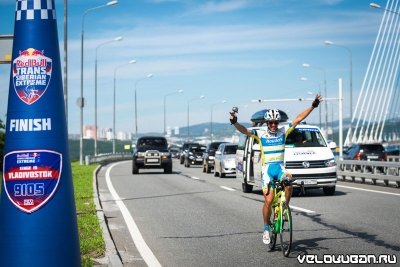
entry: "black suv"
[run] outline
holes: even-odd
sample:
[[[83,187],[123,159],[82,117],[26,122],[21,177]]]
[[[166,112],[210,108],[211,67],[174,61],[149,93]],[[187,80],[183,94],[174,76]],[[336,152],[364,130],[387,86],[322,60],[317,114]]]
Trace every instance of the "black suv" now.
[[[185,160],[185,155],[189,146],[192,145],[199,145],[199,143],[191,142],[185,142],[182,146],[179,158],[180,162],[180,164],[183,164]]]
[[[385,150],[382,144],[376,143],[374,144],[354,144],[344,151],[343,155],[343,159],[348,160],[363,160],[378,161],[382,161],[386,160],[386,157]]]
[[[188,149],[186,151],[185,149],[184,162],[184,166],[186,167],[190,167],[190,165],[201,165],[202,163],[203,153],[205,152],[206,148],[206,146],[198,144],[194,145],[189,145]]]
[[[132,174],[138,174],[140,168],[148,169],[157,168],[163,168],[165,173],[172,173],[172,160],[170,151],[168,149],[168,143],[166,138],[157,136],[146,136],[140,137],[137,141],[136,148],[133,154],[132,170]]]
[[[208,144],[206,150],[203,154],[203,172],[210,173],[211,173],[211,171],[214,167],[214,161],[215,153],[217,150],[220,144],[225,143],[227,142],[210,142],[212,143]]]

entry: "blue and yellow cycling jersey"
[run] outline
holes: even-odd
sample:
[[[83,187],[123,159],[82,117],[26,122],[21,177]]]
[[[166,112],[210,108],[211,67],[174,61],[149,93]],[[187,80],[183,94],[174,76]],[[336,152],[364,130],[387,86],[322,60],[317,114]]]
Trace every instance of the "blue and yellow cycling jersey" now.
[[[275,133],[270,133],[266,130],[259,138],[261,145],[263,156],[263,165],[273,163],[283,163],[284,159],[284,154],[286,137],[295,129],[291,125],[286,132],[284,127],[277,129]]]

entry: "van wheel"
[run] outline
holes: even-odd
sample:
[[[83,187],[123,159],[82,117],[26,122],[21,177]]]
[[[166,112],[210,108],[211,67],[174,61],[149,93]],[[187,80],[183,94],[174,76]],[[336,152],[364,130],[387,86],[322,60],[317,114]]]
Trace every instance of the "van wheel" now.
[[[135,165],[133,165],[132,170],[132,174],[138,174],[139,172],[139,168]]]
[[[334,195],[335,191],[335,186],[333,187],[324,187],[323,190],[324,194],[328,196],[330,196]]]
[[[253,187],[253,185],[246,184],[248,183],[245,181],[242,183],[242,191],[245,193],[252,193]]]

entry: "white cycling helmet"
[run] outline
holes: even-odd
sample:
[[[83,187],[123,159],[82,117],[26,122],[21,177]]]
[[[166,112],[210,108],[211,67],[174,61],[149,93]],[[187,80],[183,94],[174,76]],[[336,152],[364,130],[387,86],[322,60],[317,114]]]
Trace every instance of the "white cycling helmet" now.
[[[264,118],[267,122],[270,121],[280,121],[281,117],[278,110],[276,109],[268,109],[264,116]]]

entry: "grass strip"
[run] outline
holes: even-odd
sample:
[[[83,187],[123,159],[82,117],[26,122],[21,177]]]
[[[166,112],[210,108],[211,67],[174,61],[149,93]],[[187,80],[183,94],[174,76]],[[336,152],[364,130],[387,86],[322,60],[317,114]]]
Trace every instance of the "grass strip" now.
[[[83,165],[79,165],[79,162],[72,162],[72,171],[75,194],[75,200],[79,233],[82,266],[93,266],[92,258],[96,258],[104,256],[105,248],[105,243],[102,235],[102,231],[97,217],[95,205],[93,199],[93,172],[97,167],[99,165],[91,165],[87,166]]]

